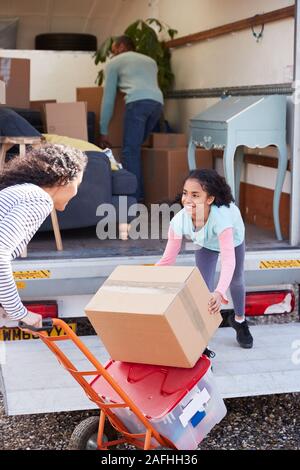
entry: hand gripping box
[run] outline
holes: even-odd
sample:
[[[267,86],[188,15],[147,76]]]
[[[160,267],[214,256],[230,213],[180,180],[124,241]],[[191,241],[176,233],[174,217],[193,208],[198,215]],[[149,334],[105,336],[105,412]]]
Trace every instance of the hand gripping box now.
[[[122,361],[138,363],[190,368],[194,366],[220,324],[222,319],[220,314],[212,315],[208,312],[208,304],[210,297],[210,293],[197,267],[159,266],[118,266],[101,287],[86,307],[85,312],[112,359]]]

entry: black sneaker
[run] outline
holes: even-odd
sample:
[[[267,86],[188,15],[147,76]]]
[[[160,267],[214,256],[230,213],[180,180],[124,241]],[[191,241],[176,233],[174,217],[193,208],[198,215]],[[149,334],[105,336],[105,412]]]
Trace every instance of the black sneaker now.
[[[207,348],[203,351],[203,355],[205,355],[210,359],[214,358],[216,354],[214,354],[216,353],[208,348]]]
[[[237,341],[242,348],[244,348],[249,349],[253,347],[253,338],[249,330],[249,328],[247,320],[245,320],[241,323],[235,321],[234,314],[231,314],[228,318],[228,322],[230,326],[234,328],[236,332],[236,337]]]
[[[216,356],[216,353],[208,348],[205,348],[205,349],[202,354],[206,356],[210,360],[211,366],[210,364],[211,370],[213,373],[213,368],[211,360],[212,359]]]

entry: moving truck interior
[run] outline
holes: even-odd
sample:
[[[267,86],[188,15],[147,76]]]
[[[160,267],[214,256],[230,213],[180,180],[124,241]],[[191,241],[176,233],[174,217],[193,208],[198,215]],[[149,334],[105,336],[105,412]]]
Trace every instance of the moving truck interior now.
[[[279,377],[282,371],[271,372],[271,361],[266,362],[267,386],[257,377],[256,388],[247,390],[243,385],[238,370],[235,385],[224,393],[226,397],[299,391],[300,378],[298,370],[289,363],[289,346],[296,337],[300,272],[300,120],[298,89],[300,77],[300,5],[290,0],[261,1],[233,0],[138,0],[42,1],[36,2],[16,0],[11,5],[8,1],[1,7],[0,26],[3,19],[9,20],[12,29],[11,46],[0,49],[0,65],[13,58],[30,61],[30,74],[21,76],[26,81],[30,102],[55,101],[59,103],[75,102],[82,89],[96,86],[95,81],[102,64],[95,65],[92,51],[72,50],[36,50],[36,36],[49,33],[77,33],[94,35],[99,46],[108,36],[121,35],[128,25],[137,19],[155,18],[177,30],[174,39],[169,41],[175,78],[173,88],[165,98],[164,116],[172,133],[185,134],[186,169],[188,170],[187,147],[191,134],[191,119],[222,101],[275,96],[286,97],[286,139],[288,159],[280,200],[279,212],[282,240],[276,237],[272,207],[279,159],[275,145],[245,147],[241,177],[239,204],[246,226],[246,259],[245,272],[248,302],[248,312],[261,338],[275,334],[276,326],[279,336],[286,334],[285,353],[290,375],[287,380],[272,381],[277,372]],[[63,250],[57,252],[52,230],[38,233],[29,244],[27,257],[15,261],[13,265],[22,298],[29,303],[54,303],[58,316],[79,325],[84,315],[84,307],[116,266],[127,264],[153,264],[162,256],[166,243],[168,220],[161,219],[161,223],[154,226],[150,213],[136,213],[138,221],[148,225],[148,233],[140,238],[123,240],[117,230],[115,239],[98,239],[96,225],[61,231]],[[10,395],[10,383],[3,366],[2,381],[8,414],[35,413],[29,403],[27,408]],[[211,148],[207,145],[213,167],[223,174],[223,149],[217,146]],[[58,409],[80,409],[89,405],[72,389],[74,399],[67,402],[61,398]],[[293,321],[280,325],[264,324],[263,320],[270,313],[277,315],[290,315]],[[187,244],[178,258],[178,265],[194,265],[194,254]],[[30,341],[7,341],[7,351],[16,354],[16,346],[25,351]],[[41,385],[39,412],[48,412],[52,407]],[[151,179],[152,184],[162,188],[164,181],[160,173],[158,181]],[[16,396],[20,391],[20,384],[14,382]],[[120,143],[114,154],[118,161],[120,153]],[[220,375],[219,381],[224,385],[226,379]],[[232,310],[232,302],[225,309]],[[90,336],[88,341],[96,348]],[[172,166],[164,168],[171,172]],[[19,367],[15,361],[16,374]]]

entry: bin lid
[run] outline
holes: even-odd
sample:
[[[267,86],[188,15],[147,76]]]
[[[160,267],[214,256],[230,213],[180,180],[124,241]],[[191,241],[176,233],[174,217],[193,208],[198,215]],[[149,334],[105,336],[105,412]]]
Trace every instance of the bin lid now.
[[[193,368],[182,368],[152,365],[147,365],[121,362],[111,360],[105,367],[113,378],[140,410],[143,414],[149,418],[157,418],[162,417],[169,413],[199,381],[205,374],[210,366],[210,361],[204,354]],[[94,390],[105,399],[115,403],[123,401],[114,390],[102,376],[93,380],[91,384]]]

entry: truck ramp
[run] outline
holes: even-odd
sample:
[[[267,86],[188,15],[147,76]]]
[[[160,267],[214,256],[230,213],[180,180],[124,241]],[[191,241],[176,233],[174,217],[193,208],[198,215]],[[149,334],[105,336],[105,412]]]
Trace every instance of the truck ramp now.
[[[220,328],[208,346],[217,353],[213,361],[213,370],[218,386],[223,398],[228,398],[285,393],[300,392],[300,323],[295,323],[252,326],[251,331],[254,338],[254,348],[249,350],[241,349],[236,342],[234,329],[228,328]],[[86,396],[83,391],[71,376],[63,369],[49,350],[39,339],[23,341],[14,341],[2,343],[1,354],[1,360],[0,389],[3,395],[7,415],[14,415],[45,413],[91,409],[96,407]],[[109,357],[107,352],[97,336],[86,336],[81,338],[86,345],[101,362],[105,363]],[[86,366],[86,361],[70,342],[62,342],[60,346],[76,366],[84,370]]]

